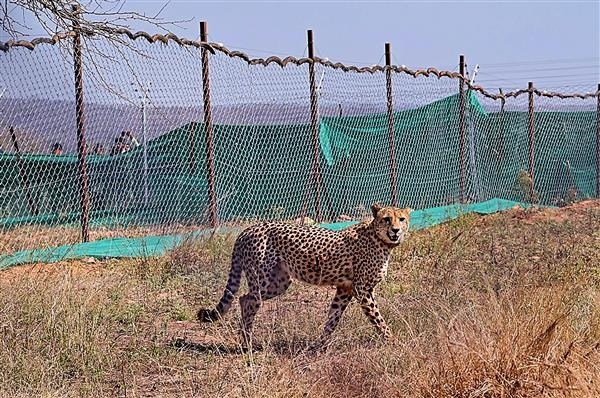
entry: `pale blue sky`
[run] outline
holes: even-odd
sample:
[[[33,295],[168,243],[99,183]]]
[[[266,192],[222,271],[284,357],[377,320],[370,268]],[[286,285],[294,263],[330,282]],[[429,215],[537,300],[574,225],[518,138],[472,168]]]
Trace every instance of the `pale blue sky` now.
[[[172,0],[165,5],[166,0],[127,0],[123,9],[153,15],[164,7],[162,17],[166,20],[190,20],[170,29],[178,36],[198,39],[200,20],[208,21],[210,41],[222,43],[233,50],[241,50],[255,57],[266,57],[270,55],[302,57],[306,55],[306,29],[313,29],[317,56],[360,66],[384,63],[384,42],[392,42],[393,63],[415,69],[430,67],[457,71],[459,54],[466,55],[469,71],[478,63],[480,70],[476,82],[492,93],[501,88],[506,92],[526,88],[528,81],[533,81],[538,89],[571,93],[595,92],[600,79],[600,1],[384,1],[360,2],[220,1],[216,2]],[[153,106],[178,105],[181,109],[176,115],[157,113],[152,119],[149,133],[150,139],[199,115],[186,112],[201,109],[201,72],[197,54],[182,51],[176,46],[148,45],[149,54],[159,55],[152,60],[129,53],[126,64],[120,57],[99,57],[96,67],[87,69],[86,102],[101,104],[123,103],[127,97],[132,105],[140,102],[132,82],[153,82],[150,99]],[[278,104],[289,108],[271,108],[266,122],[298,121],[290,109],[298,110],[306,123],[309,91],[305,68],[289,66],[283,70],[277,66],[248,68],[241,60],[233,61],[221,54],[211,58],[212,101],[214,106],[253,103]],[[7,98],[74,99],[71,63],[62,57],[57,46],[43,46],[32,55],[23,48],[0,58],[0,91]],[[345,112],[350,112],[354,103],[360,103],[362,112],[378,106],[374,111],[384,112],[385,85],[381,75],[357,74],[318,70],[323,86],[319,99],[321,115],[331,115],[342,102]],[[394,103],[397,109],[419,106],[456,93],[458,85],[448,79],[421,78],[416,81],[404,74],[394,75],[394,95],[401,99]],[[58,110],[41,118],[34,114],[17,114],[24,130],[64,135],[64,125],[74,126],[73,115]],[[116,116],[90,112],[88,130],[111,137],[125,123]],[[542,98],[536,101],[537,110],[570,109],[595,110],[596,100],[551,101]],[[217,123],[244,123],[265,112],[240,108],[234,116],[226,113]],[[41,28],[34,25],[30,16],[25,21],[32,27],[28,38],[48,35]],[[154,33],[157,29],[132,20],[130,28]],[[526,109],[526,96],[510,102],[511,109]],[[136,131],[142,129],[137,118],[129,127]],[[497,102],[491,105],[490,111],[499,111]],[[12,10],[14,18],[22,17],[18,10]],[[43,121],[43,127],[26,124]],[[93,78],[95,73],[103,74],[102,79]]]
[[[306,29],[314,29],[316,54],[333,61],[362,66],[383,63],[384,42],[391,41],[394,64],[417,68],[434,66],[441,69],[458,70],[458,54],[466,54],[469,71],[478,63],[480,68],[476,81],[490,90],[524,88],[531,79],[541,89],[568,91],[595,91],[600,79],[600,1],[369,1],[352,2],[330,1],[208,1],[172,0],[165,5],[166,0],[126,0],[124,9],[151,15],[163,9],[161,16],[166,20],[192,19],[170,29],[177,35],[194,39],[198,37],[200,20],[208,21],[210,41],[222,43],[231,49],[238,49],[257,57],[295,55],[306,56]],[[155,28],[133,21],[130,28],[155,32]],[[35,36],[42,34],[42,30],[34,28],[31,34]]]
[[[368,65],[384,62],[384,42],[392,42],[393,62],[399,65],[404,64],[412,68],[433,67],[453,70],[458,68],[458,54],[465,54],[470,71],[477,63],[481,67],[477,81],[491,88],[525,87],[530,79],[542,88],[588,89],[593,92],[600,81],[600,1],[363,1],[359,2],[323,1],[245,1],[195,1],[173,0],[166,7],[162,15],[167,20],[193,18],[173,31],[178,35],[196,38],[200,19],[208,21],[210,40],[220,42],[233,49],[240,49],[255,56],[280,55],[305,55],[306,29],[313,29],[317,55],[349,64]],[[126,6],[153,14],[165,4],[162,0],[129,0]]]

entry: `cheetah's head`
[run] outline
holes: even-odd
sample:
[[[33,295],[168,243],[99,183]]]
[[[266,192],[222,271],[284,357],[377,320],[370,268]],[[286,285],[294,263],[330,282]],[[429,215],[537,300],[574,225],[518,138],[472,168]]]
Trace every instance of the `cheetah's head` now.
[[[401,208],[389,206],[388,207],[384,207],[377,203],[374,203],[371,208],[374,218],[372,222],[376,234],[379,239],[388,245],[395,246],[401,243],[409,228],[409,220],[412,209],[408,208]]]

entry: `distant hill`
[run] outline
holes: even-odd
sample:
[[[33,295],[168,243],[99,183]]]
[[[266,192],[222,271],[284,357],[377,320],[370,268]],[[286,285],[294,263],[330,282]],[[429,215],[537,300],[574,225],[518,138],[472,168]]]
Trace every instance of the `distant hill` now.
[[[75,103],[71,101],[1,98],[0,103],[0,144],[5,151],[12,152],[12,145],[8,131],[10,126],[14,126],[22,152],[49,152],[53,143],[60,142],[66,152],[76,152],[76,126]],[[84,108],[85,115],[86,139],[90,148],[99,142],[109,149],[120,132],[125,129],[131,130],[142,142],[142,113],[140,108],[129,104],[110,105],[87,103]],[[308,105],[291,104],[234,104],[213,106],[213,123],[218,124],[242,125],[253,124],[293,124],[310,123],[310,110]],[[147,109],[147,140],[153,139],[191,121],[202,121],[204,116],[202,106],[171,106],[155,107],[151,105]],[[343,115],[385,111],[385,104],[380,106],[360,104],[345,105],[342,111]],[[330,116],[339,114],[340,109],[338,105],[333,106],[320,105],[320,115]]]
[[[14,126],[22,151],[33,153],[49,153],[53,143],[60,142],[67,153],[76,151],[76,122],[74,101],[39,99],[19,99],[2,97],[0,101],[0,145],[4,151],[12,152],[12,143],[8,132],[9,126]],[[285,103],[242,103],[238,104],[213,105],[213,122],[217,124],[240,125],[300,124],[310,123],[311,116],[309,104]],[[84,109],[87,142],[90,148],[97,144],[101,144],[108,148],[112,147],[115,139],[124,128],[132,131],[142,143],[142,113],[140,107],[125,103],[112,105],[92,103],[86,103]],[[167,106],[154,106],[150,104],[147,108],[147,141],[151,140],[189,122],[203,120],[204,113],[201,103],[197,105]],[[319,115],[326,116],[371,114],[386,112],[386,103],[366,103],[357,98],[357,102],[340,104],[320,100]],[[567,111],[596,110],[589,106],[595,106],[595,101],[568,100],[564,101],[556,100],[540,100],[535,111]],[[401,103],[395,105],[396,110],[409,109],[425,105],[421,96],[406,96]],[[522,96],[506,106],[506,111],[527,111],[526,97]],[[482,106],[489,112],[499,112],[499,103],[485,99],[481,99]]]

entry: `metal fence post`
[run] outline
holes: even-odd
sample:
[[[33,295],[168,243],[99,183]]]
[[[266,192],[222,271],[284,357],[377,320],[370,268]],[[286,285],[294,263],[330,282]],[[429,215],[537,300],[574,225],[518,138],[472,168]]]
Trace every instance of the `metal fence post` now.
[[[459,71],[461,76],[459,79],[459,197],[460,203],[465,203],[465,102],[465,91],[464,87],[465,83],[465,59],[464,55],[459,55]]]
[[[214,149],[214,142],[211,100],[210,93],[209,60],[208,50],[202,46],[201,50],[202,68],[203,98],[204,110],[204,119],[206,151],[206,166],[209,200],[209,221],[212,228],[216,227],[218,223],[217,208],[217,202],[215,184]],[[208,31],[206,21],[200,21],[200,40],[204,43],[208,43]],[[195,148],[191,150],[195,151]]]
[[[309,72],[310,96],[311,125],[313,148],[312,165],[311,180],[313,183],[315,198],[315,213],[316,221],[321,221],[321,179],[320,164],[319,133],[318,100],[315,78],[315,64],[316,58],[314,54],[313,31],[308,29],[307,33],[308,51],[308,57],[313,61],[308,64]]]
[[[534,139],[535,128],[534,113],[534,87],[533,82],[528,82],[528,149],[529,153],[528,160],[528,168],[529,176],[531,180],[531,190],[530,195],[532,202],[534,199],[535,188],[534,167],[534,149],[535,144]]]
[[[392,206],[397,206],[397,171],[395,149],[395,131],[394,120],[393,101],[392,84],[391,43],[385,43],[386,76],[387,111],[388,115],[388,136],[389,148],[391,193],[390,197]]]
[[[84,103],[83,80],[82,48],[81,41],[81,28],[77,17],[73,21],[74,39],[73,37],[74,60],[75,90],[76,112],[77,140],[78,161],[80,182],[81,224],[82,242],[89,242],[89,210],[90,206],[89,185],[89,180],[87,172],[87,164],[86,157],[87,149],[85,125]],[[79,6],[75,5],[71,9],[78,15],[80,10]]]

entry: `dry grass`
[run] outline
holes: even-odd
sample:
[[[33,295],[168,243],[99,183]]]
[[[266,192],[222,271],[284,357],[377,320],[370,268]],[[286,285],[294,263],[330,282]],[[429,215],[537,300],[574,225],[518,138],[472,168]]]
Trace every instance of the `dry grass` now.
[[[239,311],[236,307],[222,323],[200,324],[193,319],[197,308],[215,304],[225,283],[233,236],[218,236],[209,241],[188,243],[164,258],[84,264],[79,262],[17,267],[0,273],[0,396],[98,396],[317,397],[346,396],[377,397],[600,397],[600,202],[575,205],[558,210],[515,210],[486,217],[466,216],[450,223],[413,234],[396,253],[387,280],[377,289],[381,308],[397,337],[389,343],[381,342],[356,305],[351,305],[336,331],[334,343],[327,353],[309,354],[306,348],[318,337],[333,290],[294,284],[285,296],[266,303],[256,320],[256,338],[264,350],[243,354],[238,344]]]
[[[0,231],[0,253],[6,254],[24,250],[31,250],[46,247],[51,247],[76,244],[81,242],[81,230],[79,226],[54,226],[26,225]],[[110,228],[100,227],[92,227],[90,231],[90,240],[96,240],[120,237],[126,237],[128,238],[155,235],[180,234],[197,230],[207,227],[197,225],[170,225],[166,226],[130,227],[122,227],[114,226]]]

